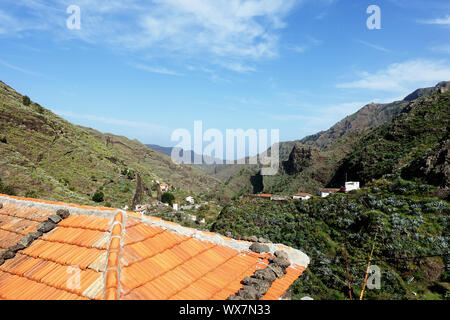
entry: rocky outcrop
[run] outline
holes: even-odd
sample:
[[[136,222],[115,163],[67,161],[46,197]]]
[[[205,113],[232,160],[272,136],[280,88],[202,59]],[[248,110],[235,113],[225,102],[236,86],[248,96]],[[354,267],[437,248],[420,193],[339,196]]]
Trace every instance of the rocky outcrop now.
[[[423,157],[417,159],[412,162],[402,170],[402,177],[406,179],[417,178],[421,178],[426,182],[433,185],[439,186],[442,192],[446,193],[447,197],[450,193],[450,139],[446,139],[440,146]]]
[[[310,167],[313,163],[314,159],[320,158],[320,152],[316,149],[310,147],[304,146],[298,142],[294,147],[289,157],[288,161],[283,163],[284,170],[289,174],[296,174],[302,172],[305,168]]]
[[[141,204],[143,200],[144,190],[144,188],[141,177],[137,172],[136,175],[136,189],[132,202],[131,206],[132,210],[135,210],[136,206]]]
[[[444,81],[439,83],[434,87],[425,88],[419,89],[415,91],[406,97],[405,98],[404,100],[410,102],[417,99],[421,97],[428,96],[432,94],[437,92],[440,93],[445,93],[449,91],[450,91],[450,82],[448,81]]]

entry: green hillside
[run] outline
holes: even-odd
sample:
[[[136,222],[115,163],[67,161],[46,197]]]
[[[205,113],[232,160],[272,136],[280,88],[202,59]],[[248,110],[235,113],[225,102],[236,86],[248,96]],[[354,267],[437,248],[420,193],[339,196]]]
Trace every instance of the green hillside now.
[[[345,118],[329,129],[298,141],[280,143],[280,152],[281,164],[279,174],[272,176],[266,176],[263,180],[264,192],[289,195],[300,191],[314,193],[321,187],[341,187],[347,178],[365,183],[384,174],[391,173],[401,170],[404,178],[424,178],[425,182],[438,186],[443,181],[447,181],[441,186],[449,185],[450,173],[448,169],[449,156],[448,125],[449,112],[448,91],[450,82],[441,82],[435,87],[416,90],[403,100],[387,104],[369,104],[354,114]],[[258,173],[258,168],[249,168],[245,171],[234,168],[226,168],[218,173],[236,194],[244,193],[252,188],[251,178]]]
[[[345,158],[336,173],[331,183],[343,183],[346,172],[350,180],[356,179],[365,183],[389,173],[400,173],[405,179],[417,178],[434,185],[447,189],[450,185],[450,180],[448,146],[450,123],[450,90],[444,89],[440,92],[436,92],[431,95],[414,100],[393,121],[374,130],[362,138],[358,143],[351,154]]]
[[[448,253],[449,234],[449,203],[432,197],[434,187],[427,185],[414,183],[390,177],[371,183],[369,188],[353,194],[337,194],[324,199],[316,197],[308,201],[297,201],[281,202],[259,199],[242,199],[234,201],[224,208],[213,226],[211,231],[223,233],[230,232],[234,237],[254,235],[268,239],[275,243],[283,243],[301,250],[311,257],[311,264],[306,272],[295,284],[293,290],[294,299],[309,296],[315,299],[349,299],[348,279],[346,275],[347,261],[350,275],[353,298],[359,298],[372,245],[375,244],[373,263],[381,269],[381,290],[367,290],[365,299],[440,299],[449,298],[450,281]]]
[[[136,185],[134,174],[139,172],[147,186],[151,187],[153,178],[172,185],[176,190],[198,194],[216,194],[218,189],[222,190],[224,186],[221,182],[194,168],[174,164],[169,157],[154,151],[137,141],[109,134],[104,134],[95,130],[74,125],[34,102],[27,103],[23,96],[2,82],[0,83],[0,178],[4,186],[12,193],[23,196],[34,197],[84,204],[93,204],[92,197],[96,191],[102,191],[105,196],[102,205],[122,206],[131,202]]]

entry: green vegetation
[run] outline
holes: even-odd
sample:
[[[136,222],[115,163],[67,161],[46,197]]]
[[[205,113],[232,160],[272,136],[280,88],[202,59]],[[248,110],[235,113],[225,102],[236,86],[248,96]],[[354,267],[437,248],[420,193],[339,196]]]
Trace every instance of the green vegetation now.
[[[13,196],[16,195],[16,194],[12,186],[6,185],[3,183],[1,179],[0,180],[0,194],[13,195]]]
[[[23,96],[23,97],[22,101],[23,105],[28,106],[31,104],[31,101],[29,97],[27,96]]]
[[[97,203],[100,203],[104,201],[104,193],[100,191],[98,191],[93,195],[92,200]]]
[[[171,193],[167,192],[162,194],[161,201],[164,203],[168,203],[166,204],[172,205],[175,200],[175,196]]]
[[[104,196],[114,208],[130,205],[136,186],[135,173],[139,173],[147,186],[151,186],[154,179],[170,185],[177,190],[196,195],[201,194],[215,196],[224,187],[221,182],[194,168],[174,164],[170,158],[152,150],[136,140],[130,140],[124,137],[101,133],[95,130],[74,125],[35,103],[24,104],[24,97],[0,81],[0,176],[3,180],[2,189],[5,193],[14,193],[23,197],[30,192],[37,198],[89,205],[98,204],[92,200],[95,192],[103,188]]]
[[[361,139],[352,152],[344,161],[338,169],[333,181],[343,181],[347,172],[350,180],[356,178],[361,182],[365,183],[389,173],[401,172],[403,177],[408,178],[416,177],[428,183],[439,186],[446,183],[445,172],[445,155],[440,153],[449,149],[445,142],[449,139],[450,117],[450,93],[435,93],[430,96],[421,98],[410,103],[405,111],[392,121],[374,130]],[[422,172],[424,166],[426,170]]]
[[[311,263],[308,270],[295,284],[293,288],[294,299],[307,295],[317,299],[345,299],[349,297],[345,258],[347,252],[354,298],[360,293],[372,244],[375,238],[374,264],[381,268],[382,276],[382,290],[367,290],[365,299],[418,299],[435,298],[444,299],[449,290],[441,290],[448,285],[448,273],[444,272],[447,262],[442,255],[448,254],[449,228],[449,203],[445,201],[431,196],[435,188],[430,186],[407,181],[397,178],[391,181],[388,177],[370,184],[368,189],[350,194],[337,194],[324,199],[318,197],[305,201],[276,202],[254,199],[244,199],[233,202],[224,208],[212,228],[212,232],[219,232],[223,234],[228,231],[235,235],[258,236],[269,239],[275,243],[283,243],[301,250],[311,257]]]

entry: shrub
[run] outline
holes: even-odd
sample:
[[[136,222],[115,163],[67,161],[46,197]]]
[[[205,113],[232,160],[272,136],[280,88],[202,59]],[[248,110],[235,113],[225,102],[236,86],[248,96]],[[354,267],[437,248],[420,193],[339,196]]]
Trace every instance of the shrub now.
[[[36,107],[36,109],[39,114],[43,114],[45,111],[44,107],[41,107],[43,106],[37,104]]]
[[[28,198],[37,198],[37,194],[34,190],[30,190],[26,192],[25,197]]]
[[[6,185],[0,180],[0,194],[3,194],[15,196],[16,194],[12,186]]]
[[[104,201],[104,193],[100,191],[97,191],[93,196],[92,200],[95,202],[99,203]]]
[[[27,96],[23,96],[23,103],[25,106],[29,106],[31,103],[31,99]]]
[[[175,196],[171,193],[167,193],[169,192],[162,194],[161,201],[164,203],[169,203],[167,204],[172,205],[174,200],[175,200]]]

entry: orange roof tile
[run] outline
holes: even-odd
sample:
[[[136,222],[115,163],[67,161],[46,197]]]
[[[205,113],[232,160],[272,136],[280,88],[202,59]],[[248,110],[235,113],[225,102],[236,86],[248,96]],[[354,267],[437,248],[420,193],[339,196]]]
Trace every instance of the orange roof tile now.
[[[226,299],[241,289],[243,279],[254,274],[256,270],[267,268],[271,254],[257,254],[249,251],[250,242],[238,241],[209,232],[202,232],[157,219],[115,209],[80,206],[41,200],[34,200],[0,195],[0,203],[4,204],[0,211],[0,252],[14,245],[23,237],[36,230],[38,225],[61,208],[67,208],[72,214],[57,224],[55,228],[32,242],[30,246],[17,252],[15,256],[0,265],[0,299],[28,299],[32,300],[61,299],[128,299],[187,300]],[[285,277],[274,282],[263,299],[278,299],[305,270],[308,262],[295,264],[288,268]],[[297,254],[302,254],[297,250],[281,247]]]

